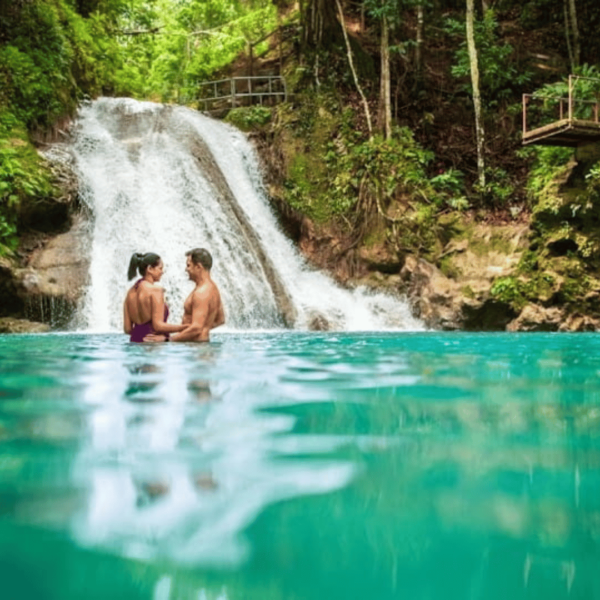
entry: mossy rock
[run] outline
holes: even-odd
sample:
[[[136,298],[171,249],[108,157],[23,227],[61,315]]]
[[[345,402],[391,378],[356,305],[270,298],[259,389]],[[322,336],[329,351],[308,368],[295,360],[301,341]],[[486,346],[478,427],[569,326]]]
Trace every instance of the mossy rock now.
[[[9,334],[42,333],[48,332],[50,329],[49,325],[24,319],[20,319],[9,317],[0,318],[0,334]]]

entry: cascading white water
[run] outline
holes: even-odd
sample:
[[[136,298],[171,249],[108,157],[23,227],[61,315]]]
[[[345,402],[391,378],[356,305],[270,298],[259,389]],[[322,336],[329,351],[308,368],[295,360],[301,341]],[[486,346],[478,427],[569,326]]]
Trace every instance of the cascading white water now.
[[[232,127],[186,108],[122,99],[103,98],[81,108],[73,148],[82,185],[82,195],[93,216],[90,280],[80,319],[84,328],[94,331],[121,330],[123,298],[130,283],[125,279],[130,256],[135,252],[155,252],[162,257],[167,270],[162,280],[174,323],[181,318],[183,301],[192,288],[184,271],[186,250],[196,247],[207,247],[215,259],[212,274],[222,293],[229,329],[269,329],[282,327],[292,314],[294,328],[307,329],[315,317],[337,330],[423,329],[421,324],[411,316],[406,303],[386,294],[344,290],[323,274],[309,267],[280,229],[266,199],[256,154],[243,134]],[[282,304],[288,307],[288,318],[282,315]]]

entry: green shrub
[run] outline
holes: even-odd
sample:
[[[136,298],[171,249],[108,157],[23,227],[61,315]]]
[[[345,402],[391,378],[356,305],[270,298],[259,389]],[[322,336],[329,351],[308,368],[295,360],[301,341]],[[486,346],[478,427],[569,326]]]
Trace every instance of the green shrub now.
[[[22,202],[52,195],[54,191],[50,181],[49,173],[40,157],[32,146],[28,143],[26,131],[20,126],[15,116],[5,111],[0,113],[0,254],[4,254],[9,250],[13,250],[17,243],[17,217],[19,208]]]
[[[234,125],[245,132],[263,127],[271,121],[272,115],[272,110],[267,107],[258,105],[254,106],[237,108],[230,110],[225,119],[228,122]]]

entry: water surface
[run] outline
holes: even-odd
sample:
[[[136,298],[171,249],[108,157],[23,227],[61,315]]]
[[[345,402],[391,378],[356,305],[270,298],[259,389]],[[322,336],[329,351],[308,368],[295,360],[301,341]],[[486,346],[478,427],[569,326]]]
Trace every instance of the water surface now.
[[[289,333],[217,334],[211,344],[131,345],[120,335],[56,334],[0,337],[0,599],[103,599],[107,598],[289,600],[354,599],[600,599],[600,336],[595,334],[319,334]]]

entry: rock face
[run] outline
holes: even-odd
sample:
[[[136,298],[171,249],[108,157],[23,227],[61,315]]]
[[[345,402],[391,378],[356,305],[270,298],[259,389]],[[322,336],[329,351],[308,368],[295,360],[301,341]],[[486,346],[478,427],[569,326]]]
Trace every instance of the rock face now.
[[[33,322],[25,319],[19,319],[8,317],[0,318],[0,334],[11,333],[43,333],[49,331],[50,327],[46,324],[37,322]]]
[[[454,330],[490,331],[503,329],[516,315],[509,306],[492,298],[489,292],[490,286],[486,289],[480,285],[476,297],[466,283],[449,278],[433,265],[424,260],[409,255],[400,274],[404,284],[403,288],[412,306],[415,316],[419,317],[430,327],[435,329]]]
[[[88,283],[89,271],[89,229],[87,220],[79,213],[73,220],[74,224],[70,230],[51,239],[44,247],[33,252],[26,268],[16,270],[15,275],[20,287],[20,293],[25,298],[26,313],[29,318],[47,323],[54,327],[63,327],[67,326]]]
[[[69,155],[65,148],[56,145],[51,151],[44,154],[54,175],[55,183],[62,193],[56,198],[43,198],[21,208],[20,227],[25,231],[17,254],[12,258],[0,258],[0,317],[4,317],[0,327],[0,333],[11,332],[44,331],[51,327],[66,328],[70,321],[88,281],[89,263],[89,247],[88,220],[78,207],[78,183]]]

